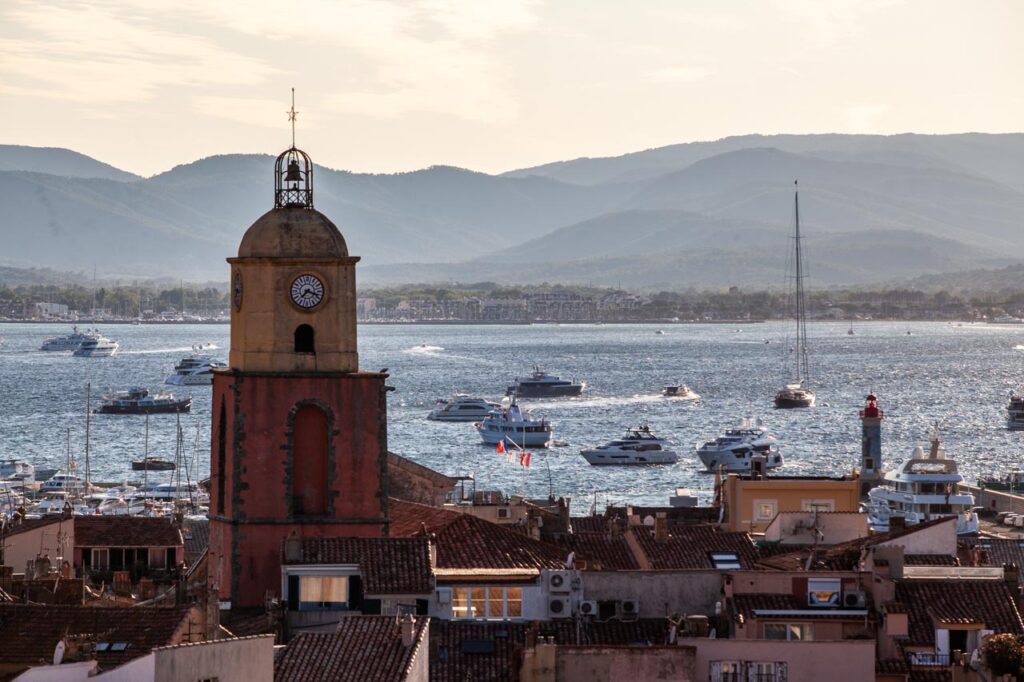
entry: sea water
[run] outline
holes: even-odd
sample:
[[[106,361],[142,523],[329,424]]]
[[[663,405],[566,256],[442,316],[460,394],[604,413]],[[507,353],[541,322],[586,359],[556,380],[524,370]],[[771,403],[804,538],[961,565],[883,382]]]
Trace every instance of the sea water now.
[[[886,465],[903,461],[917,445],[925,446],[936,421],[945,446],[968,480],[1023,467],[1022,434],[1004,429],[1009,392],[1024,383],[1024,326],[975,324],[859,322],[852,337],[845,322],[809,324],[811,377],[818,404],[805,410],[776,410],[771,406],[775,391],[793,378],[792,323],[759,324],[577,325],[487,326],[451,325],[362,325],[359,329],[360,367],[373,371],[387,368],[390,376],[388,445],[394,452],[446,474],[474,475],[478,488],[536,497],[569,496],[577,513],[610,503],[666,504],[675,487],[689,487],[708,501],[714,483],[693,455],[695,443],[714,438],[746,416],[761,417],[778,440],[786,462],[779,475],[842,475],[858,465],[861,439],[857,414],[868,392],[875,392],[885,413],[882,448]],[[37,350],[46,337],[71,333],[69,324],[0,324],[0,459],[19,458],[41,466],[64,467],[69,429],[73,455],[83,465],[87,384],[91,384],[93,408],[105,391],[139,385],[155,391],[195,343],[212,345],[206,352],[227,358],[229,337],[227,325],[102,325],[99,330],[122,345],[112,358],[80,358]],[[554,438],[568,445],[535,451],[528,469],[482,445],[472,423],[444,423],[425,420],[435,401],[457,391],[498,401],[515,376],[528,374],[535,364],[556,375],[588,383],[582,398],[521,401],[535,414],[553,422]],[[138,479],[129,462],[144,455],[145,416],[93,415],[90,426],[90,468],[96,480]],[[651,467],[592,467],[578,451],[603,443],[642,423],[675,442],[681,459],[676,465]],[[193,410],[180,418],[189,479],[208,477],[211,414],[209,386],[165,387],[177,395],[192,394]],[[173,459],[177,440],[176,415],[150,416],[149,454]],[[684,382],[703,397],[698,403],[661,397],[662,386]]]

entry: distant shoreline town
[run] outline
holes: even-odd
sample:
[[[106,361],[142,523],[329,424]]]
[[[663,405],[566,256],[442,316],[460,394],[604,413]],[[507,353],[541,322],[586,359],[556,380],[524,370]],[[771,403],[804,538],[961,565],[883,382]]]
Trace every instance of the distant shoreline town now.
[[[512,286],[483,283],[445,286],[428,285],[364,289],[357,298],[357,314],[360,324],[438,324],[649,323],[752,323],[789,318],[791,310],[787,295],[778,291],[731,288],[725,290],[640,292],[609,288],[556,285]],[[229,319],[227,287],[190,287],[186,285],[169,288],[54,286],[6,286],[0,283],[0,322],[64,322],[80,324],[128,323],[149,324],[226,324]],[[902,288],[881,288],[873,290],[821,290],[808,293],[808,318],[816,321],[864,321],[877,320],[1024,323],[1024,292],[972,293],[928,292]]]

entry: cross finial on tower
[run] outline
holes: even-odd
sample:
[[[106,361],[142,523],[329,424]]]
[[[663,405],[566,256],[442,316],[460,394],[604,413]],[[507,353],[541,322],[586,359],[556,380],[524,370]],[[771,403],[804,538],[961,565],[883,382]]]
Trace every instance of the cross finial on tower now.
[[[292,98],[292,105],[290,110],[286,112],[288,119],[291,123],[292,131],[292,147],[295,148],[295,124],[298,113],[294,108],[295,100],[295,89],[291,88]]]

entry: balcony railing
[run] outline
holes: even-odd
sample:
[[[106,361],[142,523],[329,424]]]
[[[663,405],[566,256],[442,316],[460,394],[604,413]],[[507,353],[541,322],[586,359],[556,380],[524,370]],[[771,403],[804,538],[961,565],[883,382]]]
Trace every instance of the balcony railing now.
[[[912,652],[909,656],[909,661],[912,666],[943,667],[947,667],[951,665],[951,656],[948,654],[940,654],[929,652]]]

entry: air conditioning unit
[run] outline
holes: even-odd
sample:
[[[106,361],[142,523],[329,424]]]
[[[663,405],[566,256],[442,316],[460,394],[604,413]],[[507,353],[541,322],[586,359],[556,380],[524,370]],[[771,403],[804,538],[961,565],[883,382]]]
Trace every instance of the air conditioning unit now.
[[[447,606],[451,604],[452,598],[452,588],[438,588],[436,591],[437,602],[439,606]]]
[[[580,615],[584,616],[597,617],[599,608],[597,601],[590,600],[580,602],[579,609]]]
[[[843,606],[847,608],[865,608],[867,604],[867,598],[865,592],[861,591],[854,592],[845,592],[843,595]]]
[[[547,573],[547,581],[549,592],[554,593],[567,593],[571,591],[572,571],[555,570]]]
[[[572,616],[570,597],[550,597],[548,603],[548,616],[551,618],[568,618]]]
[[[617,614],[620,618],[631,619],[639,618],[639,601],[636,599],[626,599],[617,603]]]

